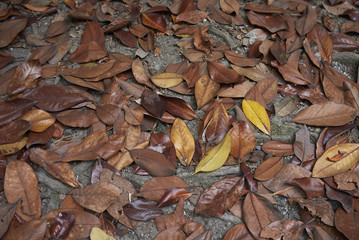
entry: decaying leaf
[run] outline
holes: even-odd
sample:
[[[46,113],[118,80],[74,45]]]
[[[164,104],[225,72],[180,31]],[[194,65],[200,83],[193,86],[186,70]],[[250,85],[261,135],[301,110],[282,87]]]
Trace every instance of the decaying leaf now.
[[[242,103],[242,108],[244,113],[249,120],[262,131],[267,134],[270,135],[270,121],[267,113],[265,109],[262,105],[255,101],[251,100],[243,100]]]

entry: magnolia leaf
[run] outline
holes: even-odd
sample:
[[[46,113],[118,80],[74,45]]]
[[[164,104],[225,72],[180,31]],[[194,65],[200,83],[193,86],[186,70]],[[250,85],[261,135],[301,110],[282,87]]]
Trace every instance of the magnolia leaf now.
[[[173,87],[179,84],[183,81],[182,75],[174,73],[160,73],[162,74],[158,74],[151,77],[152,82],[158,87],[164,88],[168,88]]]
[[[215,170],[221,167],[226,161],[231,149],[231,137],[228,133],[224,138],[221,143],[220,143],[215,147],[208,151],[205,155],[201,160],[197,166],[194,174],[198,172],[206,172]]]
[[[175,147],[176,151],[176,155],[178,159],[179,159],[181,163],[187,166],[189,165],[191,161],[195,151],[195,144],[194,139],[191,133],[186,125],[181,119],[177,118],[173,124],[170,137]]]
[[[359,144],[349,143],[345,143],[347,144],[342,144],[336,145],[330,148],[317,160],[315,165],[313,169],[312,177],[316,177],[323,178],[333,176],[346,171],[352,167],[356,164],[359,158]],[[339,157],[336,162],[332,160]]]
[[[30,130],[36,132],[42,132],[49,128],[49,127],[53,125],[56,120],[56,118],[52,116],[51,115],[51,114],[43,110],[39,109],[32,109],[26,113],[20,118],[22,119],[32,123],[31,124]]]
[[[246,116],[255,126],[268,135],[270,135],[270,121],[267,113],[265,109],[262,105],[255,101],[251,100],[243,100],[242,105],[243,111]]]

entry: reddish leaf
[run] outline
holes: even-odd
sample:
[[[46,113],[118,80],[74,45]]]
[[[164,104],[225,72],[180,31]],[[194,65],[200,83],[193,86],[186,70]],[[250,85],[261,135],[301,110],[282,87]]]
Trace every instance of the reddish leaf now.
[[[248,18],[251,24],[266,28],[270,32],[274,33],[281,30],[286,30],[288,27],[287,23],[284,19],[284,18],[279,15],[271,15],[256,13],[252,11],[249,11],[247,15]]]
[[[133,47],[133,48],[137,47],[137,38],[130,32],[122,30],[117,30],[119,31],[114,32],[114,36],[115,36],[125,45],[129,47]]]
[[[56,119],[63,124],[72,127],[88,127],[100,120],[96,117],[96,113],[92,110],[87,110],[83,111],[79,110],[67,110],[69,111],[64,111],[56,115]]]
[[[14,61],[14,57],[7,53],[2,51],[0,51],[0,69],[7,65],[8,64]]]
[[[156,206],[155,202],[146,200],[137,200],[125,205],[123,208],[124,213],[130,218],[134,220],[141,221],[146,221],[154,219],[157,217],[161,216],[163,214],[162,210],[158,207]]]
[[[314,153],[314,146],[315,145],[310,142],[310,135],[308,130],[306,126],[304,125],[296,134],[296,140],[293,145],[293,149],[296,156],[303,162],[305,162],[309,160],[313,157]]]
[[[321,196],[324,194],[324,183],[319,179],[306,177],[304,178],[295,178],[288,181],[289,184],[292,184],[297,186],[303,189],[306,193],[308,198],[311,199]]]
[[[256,142],[256,140],[250,127],[245,121],[240,121],[239,123],[237,122],[232,123],[233,125],[232,129],[229,132],[232,138],[231,152],[230,153],[233,157],[237,158],[242,159],[247,155],[254,149]]]
[[[166,32],[167,26],[167,24],[164,18],[160,14],[151,12],[143,12],[141,15],[141,19],[143,24],[147,26],[155,29],[161,32]]]
[[[234,226],[229,230],[227,232],[223,239],[224,240],[234,240],[238,239],[247,240],[255,240],[249,232],[245,224],[244,223],[240,223]]]
[[[50,226],[49,230],[50,232],[51,237],[58,239],[63,238],[67,238],[68,234],[69,236],[70,231],[73,226],[75,222],[75,218],[72,214],[67,212],[63,212],[58,214]]]
[[[335,215],[335,227],[341,232],[349,239],[356,239],[359,233],[359,229],[356,223],[359,219],[359,214],[353,207],[350,212],[346,212],[340,207],[336,210]]]
[[[18,119],[0,127],[0,135],[2,136],[0,139],[0,144],[14,143],[15,142],[20,141],[24,134],[30,129],[31,123],[27,121],[20,119]]]
[[[142,94],[141,99],[141,105],[149,112],[154,116],[160,118],[164,114],[166,107],[166,102],[161,100],[158,94],[150,90],[146,89],[145,89]]]
[[[69,60],[75,63],[83,63],[92,61],[97,60],[103,58],[107,55],[107,53],[96,41],[92,41],[86,44],[82,44],[69,56]]]
[[[80,45],[84,45],[89,44],[93,41],[97,42],[99,46],[103,49],[105,46],[105,37],[103,31],[101,27],[98,23],[92,22],[87,22],[85,29],[83,33]]]
[[[352,205],[352,196],[344,192],[337,190],[336,190],[327,184],[325,184],[325,188],[327,197],[332,200],[336,200],[340,202],[342,206],[345,210],[346,212],[350,212],[353,206]]]
[[[189,106],[188,102],[179,98],[172,97],[160,96],[160,99],[164,100],[166,103],[166,111],[174,115],[186,120],[191,120],[197,117],[194,111],[190,105]]]
[[[39,62],[36,60],[27,60],[29,61],[24,62],[17,67],[15,73],[10,82],[8,92],[9,90],[9,94],[17,94],[24,91],[25,90],[30,88],[36,86],[36,81],[34,81],[40,77],[41,77],[41,68]]]
[[[310,5],[308,5],[305,12],[304,12],[303,16],[295,21],[295,28],[298,33],[302,36],[303,36],[310,32],[315,25],[317,21],[317,14],[315,8]]]
[[[170,205],[176,203],[181,199],[187,200],[193,193],[189,192],[184,188],[179,188],[175,187],[167,190],[161,199],[157,204],[158,207],[162,207]]]
[[[239,177],[229,177],[224,179],[213,184],[204,191],[200,197],[194,212],[202,214],[209,217],[214,216],[219,217],[223,215],[227,210],[231,208],[240,196],[243,195],[244,187],[244,179]]]
[[[280,239],[283,238],[284,240],[297,239],[302,235],[302,232],[304,228],[304,223],[300,221],[294,220],[288,220],[284,221],[275,221],[271,223],[262,230],[260,236],[264,238]]]

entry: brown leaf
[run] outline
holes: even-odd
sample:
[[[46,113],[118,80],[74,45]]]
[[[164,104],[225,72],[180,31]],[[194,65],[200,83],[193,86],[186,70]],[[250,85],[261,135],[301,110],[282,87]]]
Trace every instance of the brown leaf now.
[[[42,76],[41,75],[41,67],[38,61],[36,60],[28,60],[28,61],[21,63],[16,69],[16,71],[10,82],[8,92],[10,94],[17,94],[22,92],[25,90],[36,86],[36,79],[37,79]]]
[[[238,15],[236,16],[235,17],[225,13],[216,7],[215,6],[214,4],[209,4],[208,7],[209,12],[211,13],[211,17],[217,22],[221,24],[236,25],[240,25],[244,24],[244,20],[239,16]]]
[[[296,69],[289,65],[288,64],[280,65],[275,61],[272,61],[271,63],[273,67],[279,68],[278,69],[281,74],[286,81],[294,83],[300,85],[306,85],[309,83],[307,79]]]
[[[104,123],[109,126],[113,126],[117,118],[121,111],[121,109],[119,106],[112,104],[107,104],[103,105],[101,104],[96,107],[96,114],[99,119]]]
[[[326,194],[329,199],[339,201],[346,212],[350,212],[353,206],[352,205],[352,196],[347,193],[337,190],[333,188],[327,184],[325,184],[325,186]]]
[[[179,226],[183,225],[187,223],[191,223],[191,220],[184,216],[184,204],[185,200],[181,198],[178,204],[177,205],[176,210],[171,214],[157,217],[156,220],[157,227],[159,232],[161,232],[172,227]]]
[[[234,240],[238,239],[245,240],[255,240],[249,232],[245,224],[244,223],[240,223],[230,228],[232,229],[229,229],[223,239],[224,240]]]
[[[256,140],[254,135],[249,125],[244,121],[239,121],[241,122],[233,122],[232,124],[233,126],[229,133],[230,134],[232,139],[231,150],[230,154],[237,159],[242,159],[250,153],[254,148],[256,144]]]
[[[184,188],[179,188],[175,187],[167,190],[161,199],[157,204],[158,207],[162,207],[166,206],[171,205],[180,201],[181,203],[181,200],[185,200],[189,198],[193,193],[190,192]]]
[[[22,18],[22,19],[11,20],[4,22],[0,24],[0,48],[2,48],[8,46],[22,30],[26,27],[27,23],[27,19],[26,18]]]
[[[153,89],[155,88],[155,87],[149,79],[147,67],[144,66],[139,58],[136,59],[136,60],[132,62],[132,71],[135,78],[137,82],[145,85]]]
[[[305,124],[296,134],[296,139],[293,145],[293,149],[296,156],[303,162],[305,162],[311,159],[314,155],[314,148],[315,150],[314,144],[311,143],[310,138],[310,134]]]
[[[332,42],[333,46],[333,50],[339,52],[353,51],[359,48],[359,44],[350,36],[346,34],[342,33],[332,33],[330,35]]]
[[[247,14],[247,16],[251,24],[259,26],[265,28],[272,33],[274,33],[281,30],[286,30],[288,27],[287,23],[283,17],[279,15],[271,15],[256,13],[251,10]]]
[[[0,220],[2,223],[2,225],[0,227],[0,237],[2,237],[7,230],[15,214],[16,208],[16,204],[17,206],[18,202],[13,202],[15,203],[10,203],[2,205],[0,208]]]
[[[100,25],[100,24],[93,22],[87,22],[85,29],[83,33],[80,45],[84,45],[89,44],[93,41],[97,42],[99,46],[103,49],[105,46],[105,37],[102,29]]]
[[[192,108],[188,103],[188,102],[182,99],[174,97],[160,96],[160,98],[166,102],[166,111],[176,116],[186,120],[191,120],[196,118],[196,114]]]
[[[36,102],[32,100],[26,99],[17,98],[13,100],[3,102],[5,103],[0,104],[0,126],[7,124],[18,118],[28,111],[34,106]]]
[[[225,51],[224,53],[226,58],[233,64],[240,67],[254,67],[257,65],[258,61],[257,59],[249,58],[248,58],[244,56],[239,54],[232,51]]]
[[[359,33],[359,28],[357,22],[351,21],[349,22],[347,22],[342,25],[341,30],[342,33],[346,33],[351,32]]]
[[[216,81],[215,82],[227,84],[244,82],[244,77],[232,69],[230,69],[225,66],[221,63],[217,62],[208,62],[208,71],[212,80]]]
[[[8,64],[14,61],[14,57],[7,53],[2,51],[0,51],[0,69],[4,67]]]
[[[156,206],[155,202],[147,200],[139,199],[125,205],[123,208],[124,213],[130,218],[134,220],[141,221],[146,221],[154,219],[162,215],[163,214],[162,210],[158,207]]]
[[[155,117],[160,118],[161,118],[165,111],[166,107],[166,102],[161,100],[158,94],[150,90],[146,89],[145,89],[142,94],[141,99],[141,105],[151,114]]]
[[[250,68],[245,68],[239,67],[235,65],[231,65],[234,70],[240,74],[252,80],[257,82],[261,81],[261,80],[269,77],[273,77],[277,78],[279,76],[269,69],[269,67],[265,64],[260,62],[260,63],[257,64],[256,67]]]
[[[68,110],[60,113],[55,116],[58,121],[65,125],[72,127],[89,127],[94,123],[99,121],[98,117],[96,115],[95,111],[91,110],[83,110],[85,111],[79,110]]]
[[[171,228],[169,228],[163,231],[156,236],[155,240],[164,240],[171,239],[182,240],[186,240],[187,238],[187,237],[183,231],[181,230],[182,226],[179,225]]]
[[[72,26],[72,22],[68,20],[65,20],[61,21],[57,21],[52,23],[48,28],[45,34],[45,35],[47,38],[51,38],[62,34],[68,31],[68,29]]]
[[[283,157],[271,157],[260,164],[256,169],[254,173],[254,178],[261,181],[265,181],[270,179],[276,175],[279,172],[283,165]]]
[[[47,111],[61,111],[74,106],[89,100],[81,95],[72,91],[68,86],[56,85],[44,85],[27,91],[24,93],[24,97],[31,100],[36,101],[36,106],[41,109]]]
[[[357,111],[353,108],[343,104],[338,103],[331,101],[327,101],[329,102],[320,103],[312,105],[301,112],[291,120],[295,121],[294,122],[311,125],[318,126],[338,126],[343,125],[347,123],[352,120]]]
[[[248,228],[248,229],[254,238],[259,239],[261,230],[271,223],[271,221],[267,211],[265,207],[258,199],[255,194],[251,193],[248,193],[244,201],[243,206],[243,218],[245,223]]]
[[[160,201],[162,197],[168,189],[175,187],[184,188],[188,189],[190,186],[180,178],[176,176],[171,176],[167,177],[154,177],[145,182],[141,187],[139,195],[149,200],[158,201]]]
[[[271,153],[275,156],[283,156],[281,155],[288,156],[294,154],[293,149],[293,145],[290,143],[283,142],[277,141],[267,141],[269,142],[265,142],[262,146],[262,150],[266,153],[268,154]]]
[[[242,98],[247,94],[250,89],[254,87],[255,83],[254,83],[247,80],[242,83],[236,84],[233,86],[222,86],[217,95],[217,96],[221,97],[238,98]]]
[[[102,226],[98,218],[94,215],[88,212],[82,211],[84,210],[73,209],[59,208],[61,209],[56,209],[51,211],[44,215],[41,219],[47,219],[48,221],[48,225],[50,226],[53,222],[56,217],[59,213],[64,212],[69,213],[75,216],[75,222],[73,226],[70,231],[68,239],[74,240],[77,239],[81,239],[89,237],[92,228],[94,227],[98,227]],[[50,237],[49,229],[47,229],[46,236]]]
[[[108,137],[105,131],[97,131],[87,136],[80,144],[76,145],[68,150],[61,158],[55,161],[69,162],[71,161],[92,160],[96,159],[100,157],[105,159],[109,158],[118,152],[123,147],[124,141],[125,136],[116,135],[112,135]]]
[[[359,233],[359,230],[357,224],[355,224],[359,219],[359,213],[352,208],[348,213],[343,210],[344,209],[340,207],[336,210],[335,215],[335,227],[341,232],[349,239],[356,239]]]
[[[226,13],[230,14],[235,13],[233,14],[237,15],[240,7],[239,3],[235,0],[220,0],[220,6],[222,10]]]
[[[195,95],[197,106],[197,108],[201,108],[206,104],[214,97],[216,96],[218,91],[220,88],[220,84],[212,80],[208,75],[204,75],[196,82],[195,89]]]
[[[313,216],[317,216],[326,224],[330,226],[334,226],[334,212],[330,203],[324,199],[322,198],[314,200],[304,199],[299,198],[294,200],[297,201],[301,207],[302,208],[307,207]]]
[[[91,41],[91,42],[84,44],[80,45],[69,57],[69,60],[75,63],[84,63],[89,62],[103,58],[107,55],[107,52],[95,41]]]
[[[320,51],[321,59],[318,59],[327,62],[331,62],[333,53],[333,45],[332,40],[329,34],[326,29],[322,26],[318,24],[316,24],[314,28],[307,34],[307,38],[311,39],[316,42],[318,46]]]
[[[298,178],[309,177],[311,176],[311,172],[302,167],[289,163],[285,164],[284,164],[280,171],[272,178],[270,180],[262,182],[263,185],[268,189],[273,192],[278,192],[278,194],[289,197],[293,198],[302,197],[304,198],[306,196],[304,192],[299,188],[295,186],[288,184],[287,185],[287,181],[294,178]]]
[[[301,35],[299,36],[303,36],[305,35],[311,31],[315,25],[317,21],[317,14],[315,8],[310,5],[308,5],[302,17],[296,20],[295,23],[295,27],[296,31]]]
[[[136,164],[153,176],[156,177],[161,177],[170,176],[175,174],[176,170],[173,164],[162,154],[153,150],[149,149],[134,149],[130,151],[131,155]]]
[[[35,239],[43,239],[47,225],[47,220],[29,220],[29,221],[25,223],[16,229],[11,232],[6,237],[7,240],[26,239],[26,240]]]
[[[274,103],[274,107],[276,115],[281,116],[287,116],[290,114],[294,112],[298,104],[298,97],[295,96],[297,95],[290,95],[285,97],[278,102]]]
[[[9,164],[7,166],[4,182],[4,190],[6,198],[9,203],[17,202],[21,198],[20,202],[18,203],[16,213],[25,220],[28,221],[39,218],[41,214],[41,202],[40,195],[38,187],[38,182],[35,174],[33,170],[26,162],[14,160]]]
[[[60,158],[59,154],[50,151],[46,151],[39,148],[34,148],[30,150],[30,157],[31,161],[39,165],[43,168],[50,174],[64,183],[67,184],[72,187],[77,187],[78,185],[75,175],[70,165],[67,163],[60,162],[54,163],[53,160],[56,159]]]
[[[72,193],[72,196],[75,200],[78,203],[82,206],[95,212],[100,213],[106,210],[111,204],[115,202],[122,192],[122,190],[114,185],[109,183],[103,182],[98,183],[89,185]]]
[[[289,184],[292,184],[297,186],[301,188],[305,191],[308,198],[311,199],[321,196],[324,194],[324,184],[320,179],[305,177],[303,178],[295,178],[288,181]]]
[[[51,237],[60,239],[63,238],[67,238],[71,229],[73,226],[75,222],[75,218],[73,214],[66,212],[62,212],[57,215],[52,224],[51,224],[49,229]]]
[[[167,26],[167,24],[164,18],[159,13],[149,12],[143,12],[141,15],[141,19],[143,24],[147,26],[155,29],[161,32],[166,32]]]
[[[0,127],[0,135],[2,136],[0,139],[0,144],[4,144],[17,142],[20,141],[24,134],[30,129],[31,123],[27,121],[21,119],[17,119],[7,124]]]
[[[220,217],[228,210],[229,210],[243,193],[244,187],[244,178],[236,177],[228,177],[224,179],[217,182],[213,184],[204,191],[200,197],[196,206],[195,211],[197,213],[199,213],[209,217]]]
[[[251,10],[255,12],[264,13],[268,13],[281,14],[284,12],[283,8],[275,7],[277,6],[263,4],[247,3],[244,7],[244,9],[249,10]]]
[[[117,30],[119,31],[114,32],[114,36],[118,38],[123,44],[129,47],[133,47],[133,48],[137,47],[137,39],[131,32],[120,29],[121,30]]]
[[[71,71],[71,75],[78,78],[95,78],[105,73],[111,69],[115,63],[117,61],[113,60],[111,60],[103,64],[99,64],[91,67],[85,66],[81,66]]]
[[[294,220],[286,220],[284,221],[275,221],[271,223],[266,227],[262,230],[260,236],[264,238],[279,239],[287,240],[294,239],[298,239],[302,234],[302,232],[304,228],[304,223],[300,221]]]
[[[207,16],[207,12],[195,10],[191,11],[187,11],[179,14],[176,18],[176,22],[186,22],[192,24],[197,24],[203,21]]]
[[[0,145],[0,153],[4,155],[10,155],[18,152],[26,145],[28,137],[23,137],[18,141],[13,143],[5,144]]]

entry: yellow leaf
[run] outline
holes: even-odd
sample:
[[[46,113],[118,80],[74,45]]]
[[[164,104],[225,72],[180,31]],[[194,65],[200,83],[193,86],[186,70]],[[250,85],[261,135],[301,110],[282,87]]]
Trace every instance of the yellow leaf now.
[[[195,150],[195,144],[194,139],[191,133],[185,123],[181,119],[177,118],[173,124],[171,131],[170,138],[175,147],[177,159],[178,158],[182,164],[188,166],[190,163],[194,154]]]
[[[226,161],[231,149],[231,137],[228,133],[226,135],[222,141],[215,147],[206,153],[197,166],[194,174],[198,172],[206,172],[215,170],[221,167]]]
[[[168,88],[173,87],[179,84],[183,81],[183,75],[178,74],[174,73],[160,73],[162,74],[158,74],[151,77],[152,82],[158,87],[164,88]]]
[[[243,111],[246,116],[255,126],[268,135],[270,135],[270,121],[267,113],[265,109],[262,105],[255,101],[251,100],[243,100],[242,105],[242,107]]]
[[[39,109],[32,109],[24,114],[21,118],[22,119],[32,123],[31,124],[30,130],[36,132],[42,132],[46,130],[48,128],[53,125],[56,120],[56,118],[52,116],[47,112],[43,110]]]
[[[93,240],[114,240],[116,239],[111,236],[110,236],[107,234],[102,230],[99,228],[96,227],[92,228],[90,235],[90,239]]]
[[[316,162],[312,172],[312,176],[315,177],[321,178],[333,176],[346,171],[352,167],[356,164],[359,158],[359,144],[351,143],[342,144],[336,145],[328,149]],[[342,155],[340,160],[336,161],[331,160],[333,157],[338,155],[339,152]]]
[[[23,148],[26,145],[28,137],[23,137],[20,141],[13,143],[8,144],[4,144],[0,145],[0,153],[4,155],[9,155],[17,152]]]

